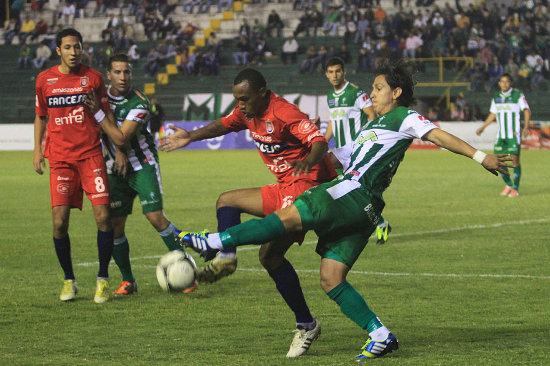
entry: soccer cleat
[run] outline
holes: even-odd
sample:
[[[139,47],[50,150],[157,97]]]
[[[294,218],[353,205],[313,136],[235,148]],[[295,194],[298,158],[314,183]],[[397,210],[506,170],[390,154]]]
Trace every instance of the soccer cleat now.
[[[507,185],[506,185],[503,190],[500,194],[500,196],[505,196],[509,195],[512,190],[513,192],[513,188]]]
[[[380,341],[368,339],[365,344],[362,348],[362,353],[355,357],[357,361],[361,361],[365,359],[371,359],[381,357],[388,353],[398,349],[398,341],[396,337],[390,332],[385,340]]]
[[[209,233],[204,229],[201,233],[193,232],[180,232],[177,237],[178,242],[181,246],[188,247],[199,253],[201,257],[203,257],[206,262],[214,258],[218,250],[209,246],[207,237]]]
[[[519,195],[519,191],[518,191],[514,189],[512,189],[508,195],[508,197],[518,197]]]
[[[109,299],[109,284],[108,280],[104,279],[98,279],[97,282],[96,293],[95,291],[94,302],[97,303],[103,303],[108,301]]]
[[[376,244],[382,245],[386,242],[388,238],[388,234],[390,233],[392,229],[390,224],[386,222],[383,226],[377,226],[376,230],[377,240]]]
[[[67,280],[64,280],[64,284],[62,290],[60,294],[60,300],[63,301],[71,301],[75,299],[77,292],[76,281],[71,279]]]
[[[318,338],[321,333],[321,326],[319,320],[315,319],[316,323],[315,327],[309,331],[299,327],[295,330],[295,334],[286,357],[293,358],[301,356],[305,354],[308,350],[312,342]]]
[[[201,283],[205,282],[208,283],[213,283],[224,277],[228,276],[235,272],[237,268],[237,258],[221,258],[220,256],[216,256],[208,265],[197,272],[197,280]]]
[[[114,293],[114,296],[118,297],[127,296],[137,292],[138,290],[137,282],[133,282],[123,281],[118,288]]]

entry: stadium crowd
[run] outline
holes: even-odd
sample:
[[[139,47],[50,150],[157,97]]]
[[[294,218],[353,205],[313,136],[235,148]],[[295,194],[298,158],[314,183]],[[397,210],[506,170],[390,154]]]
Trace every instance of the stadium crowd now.
[[[394,1],[393,14],[388,13],[378,1],[358,0],[294,0],[294,9],[302,11],[298,24],[279,49],[273,49],[269,41],[275,38],[283,39],[283,30],[289,26],[274,9],[267,13],[253,19],[243,19],[232,45],[224,48],[218,36],[214,32],[209,36],[204,47],[196,47],[190,52],[195,33],[203,30],[191,21],[186,23],[172,20],[171,15],[176,7],[181,7],[185,13],[205,13],[217,2],[217,12],[232,7],[232,0],[169,0],[135,1],[99,0],[92,14],[83,14],[89,0],[66,1],[59,4],[53,24],[47,24],[41,11],[46,1],[32,1],[29,11],[25,11],[19,0],[11,4],[10,21],[5,25],[3,36],[5,44],[10,44],[16,36],[21,44],[38,40],[50,46],[53,52],[55,34],[65,26],[72,26],[75,17],[86,16],[105,17],[108,9],[127,8],[126,15],[110,15],[100,31],[103,42],[96,51],[90,44],[85,49],[94,66],[102,66],[114,52],[127,51],[134,62],[142,59],[145,72],[154,76],[159,66],[178,55],[180,73],[188,75],[216,75],[222,62],[240,65],[254,64],[262,66],[267,56],[278,55],[282,63],[297,63],[298,55],[303,55],[298,69],[303,73],[322,72],[325,61],[334,56],[342,57],[354,72],[372,72],[382,60],[406,57],[412,59],[445,56],[456,57],[469,56],[474,62],[456,61],[448,62],[447,68],[467,68],[472,90],[496,90],[496,83],[503,71],[510,73],[521,89],[530,90],[543,87],[549,75],[548,1],[514,1],[510,7],[493,1],[488,5],[484,2],[477,6],[471,3],[463,7],[458,0],[440,7],[429,1],[406,2],[407,11],[403,10],[403,1]],[[139,50],[133,26],[137,23],[142,23],[146,39],[156,42],[155,49]],[[342,37],[344,45],[340,49],[307,36]],[[30,67],[30,62],[19,61],[19,67]],[[37,62],[34,66],[45,67],[45,63]],[[37,53],[34,47],[28,58]]]

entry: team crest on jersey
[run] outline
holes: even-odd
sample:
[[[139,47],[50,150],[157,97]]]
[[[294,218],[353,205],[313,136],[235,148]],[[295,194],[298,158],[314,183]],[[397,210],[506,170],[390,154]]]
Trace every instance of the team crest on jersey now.
[[[87,77],[81,77],[80,80],[80,85],[84,87],[88,86],[89,78]]]
[[[56,81],[57,83],[58,78],[49,78],[51,79],[47,79],[48,84],[50,85],[55,83]]]
[[[266,120],[266,129],[267,133],[273,133],[274,129],[274,127],[273,122],[272,122],[268,120]]]

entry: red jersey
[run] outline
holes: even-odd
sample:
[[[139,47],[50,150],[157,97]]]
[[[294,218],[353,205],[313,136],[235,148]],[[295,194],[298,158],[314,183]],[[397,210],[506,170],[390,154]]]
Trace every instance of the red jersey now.
[[[307,175],[291,176],[293,169],[289,162],[305,159],[310,152],[312,144],[317,141],[327,141],[314,123],[310,121],[307,115],[299,110],[297,106],[270,92],[270,102],[263,115],[248,119],[240,110],[237,105],[231,113],[220,119],[223,125],[233,131],[249,129],[252,137],[267,167],[277,178],[277,182],[288,184],[301,179],[309,179],[320,183],[332,180],[337,175],[327,156],[320,162],[313,167]]]
[[[59,71],[57,65],[40,73],[36,81],[36,103],[35,114],[41,117],[48,116],[47,133],[45,148],[45,157],[58,161],[68,161],[79,160],[102,154],[100,139],[100,129],[93,115],[84,104],[84,98],[90,90],[95,90],[100,102],[100,108],[105,111],[110,110],[106,92],[106,88],[101,73],[85,65],[81,65],[77,74],[64,74]]]

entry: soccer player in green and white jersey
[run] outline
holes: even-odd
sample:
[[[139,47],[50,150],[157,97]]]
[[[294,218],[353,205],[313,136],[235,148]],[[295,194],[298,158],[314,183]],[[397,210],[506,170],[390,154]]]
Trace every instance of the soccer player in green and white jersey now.
[[[513,160],[513,182],[508,175],[501,175],[506,184],[500,196],[519,197],[519,186],[521,175],[520,155],[521,145],[521,138],[528,137],[530,123],[531,113],[530,109],[525,97],[522,92],[511,87],[513,82],[512,77],[506,73],[501,75],[498,83],[501,90],[494,95],[491,102],[490,113],[482,127],[477,130],[475,134],[480,135],[489,124],[496,120],[498,125],[498,130],[494,150],[495,154],[507,153],[511,155]],[[520,117],[522,110],[524,115],[524,125],[522,130],[520,126]]]
[[[438,128],[431,122],[408,107],[414,101],[413,92],[414,83],[410,72],[403,61],[393,65],[382,65],[377,71],[371,95],[373,106],[378,117],[369,123],[359,134],[351,150],[349,167],[340,179],[313,187],[298,196],[293,205],[278,210],[262,219],[254,219],[232,227],[221,233],[180,233],[181,244],[190,247],[204,255],[222,249],[241,245],[262,243],[289,233],[315,230],[319,238],[316,251],[321,257],[320,274],[321,286],[328,296],[338,304],[341,311],[370,335],[356,360],[380,357],[398,348],[397,338],[384,326],[359,293],[346,279],[348,273],[362,251],[375,228],[385,204],[381,193],[386,189],[414,138],[422,138],[455,153],[474,159],[486,169],[496,175],[509,165],[510,156],[486,154],[474,148],[462,140]]]
[[[334,88],[327,94],[327,100],[329,111],[329,123],[325,135],[327,141],[334,137],[335,147],[330,153],[332,153],[331,159],[336,166],[342,165],[342,169],[336,169],[340,175],[346,169],[349,162],[349,148],[368,121],[372,121],[375,117],[375,113],[370,99],[367,93],[356,85],[346,80],[346,73],[343,60],[338,57],[333,57],[326,62],[325,71],[325,75]],[[377,244],[383,244],[387,241],[388,235],[391,231],[391,225],[381,216],[376,229]]]
[[[147,129],[150,113],[150,103],[147,97],[132,87],[131,65],[128,58],[125,54],[118,54],[111,57],[108,64],[107,74],[110,84],[107,92],[110,104],[118,125],[126,137],[126,143],[124,149],[118,149],[107,136],[103,136],[103,153],[106,164],[111,194],[111,213],[114,231],[114,244],[113,257],[121,272],[123,281],[115,292],[115,296],[122,296],[129,295],[137,291],[137,284],[132,272],[129,255],[129,245],[125,233],[125,225],[127,217],[131,213],[135,196],[139,195],[143,213],[159,234],[169,250],[175,250],[182,249],[176,244],[174,231],[176,227],[166,217],[163,211],[162,190],[159,161],[154,139]]]

